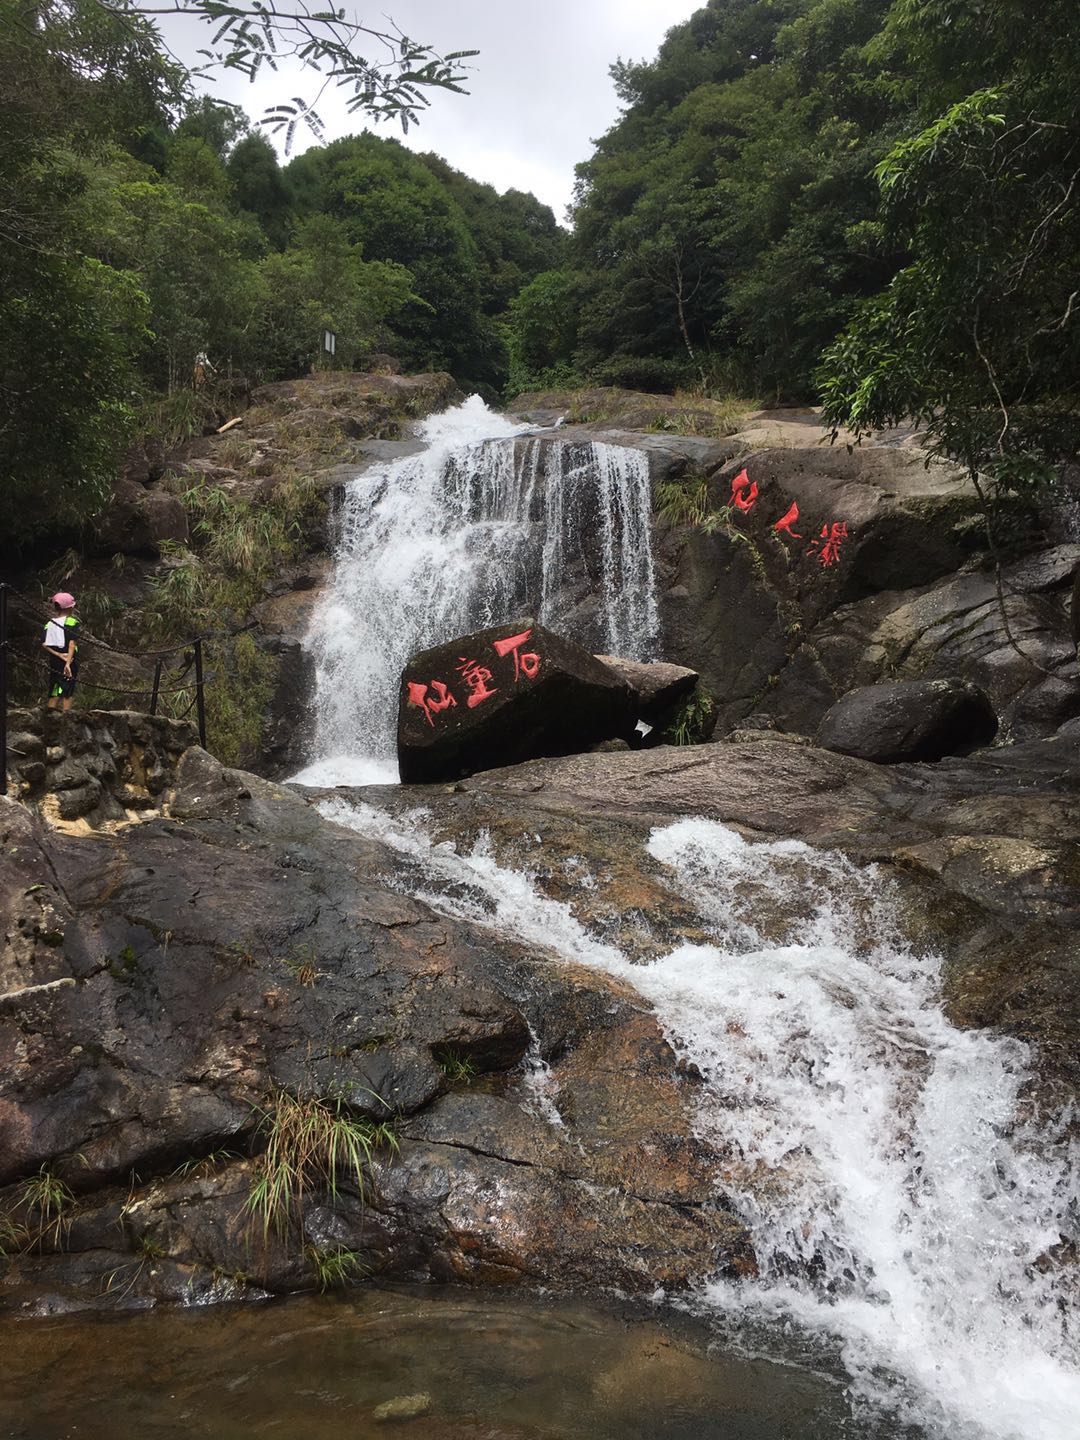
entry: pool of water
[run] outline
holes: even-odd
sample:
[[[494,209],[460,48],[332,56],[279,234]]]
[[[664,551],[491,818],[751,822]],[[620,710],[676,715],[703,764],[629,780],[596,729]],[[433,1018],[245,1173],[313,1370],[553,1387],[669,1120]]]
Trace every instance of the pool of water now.
[[[571,1303],[448,1291],[375,1291],[209,1311],[158,1311],[112,1318],[79,1316],[1,1322],[0,1434],[8,1440],[174,1440],[259,1440],[259,1436],[302,1440],[708,1440],[882,1440],[897,1433],[851,1417],[841,1380],[802,1365],[752,1358],[718,1346],[713,1333],[689,1320],[631,1308],[602,1311]]]

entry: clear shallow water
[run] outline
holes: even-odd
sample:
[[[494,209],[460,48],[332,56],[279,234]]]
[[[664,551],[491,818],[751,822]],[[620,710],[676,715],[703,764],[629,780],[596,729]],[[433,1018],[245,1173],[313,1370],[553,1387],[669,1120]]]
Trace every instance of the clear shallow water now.
[[[573,1304],[488,1294],[430,1291],[372,1292],[213,1312],[158,1312],[107,1320],[79,1317],[0,1324],[4,1374],[0,1390],[0,1437],[16,1440],[376,1440],[696,1440],[892,1440],[901,1433],[853,1420],[838,1380],[801,1366],[751,1359],[711,1346],[709,1331],[672,1316],[666,1323],[640,1311],[606,1312]],[[426,1396],[425,1414],[380,1423],[376,1407],[409,1396]]]
[[[1027,1125],[1022,1102],[1030,1058],[1026,1046],[990,1032],[958,1031],[939,1007],[939,961],[911,950],[899,929],[892,895],[873,873],[796,842],[752,843],[713,821],[686,820],[654,830],[647,848],[670,872],[672,888],[693,902],[715,943],[680,947],[642,963],[581,923],[569,907],[544,896],[528,875],[500,866],[483,840],[467,855],[427,839],[422,813],[400,821],[369,806],[325,801],[324,814],[393,846],[402,860],[398,883],[436,908],[513,937],[543,954],[602,970],[631,983],[652,1006],[669,1040],[704,1076],[696,1128],[731,1159],[716,1180],[749,1227],[762,1272],[759,1281],[706,1285],[689,1303],[698,1315],[771,1334],[811,1336],[842,1363],[861,1414],[894,1414],[900,1423],[948,1440],[1074,1440],[1080,1433],[1080,1331],[1074,1275],[1052,1261],[1054,1247],[1077,1234],[1078,1157],[1064,1121],[1060,1136]]]

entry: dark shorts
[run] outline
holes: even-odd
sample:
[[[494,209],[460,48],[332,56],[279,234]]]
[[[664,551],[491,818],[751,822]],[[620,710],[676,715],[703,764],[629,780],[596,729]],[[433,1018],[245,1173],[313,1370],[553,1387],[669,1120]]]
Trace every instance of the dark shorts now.
[[[49,665],[50,671],[50,681],[49,698],[69,698],[73,695],[78,675],[79,665],[78,658],[74,659],[71,665],[71,674],[69,678],[64,675],[64,663],[50,657]]]

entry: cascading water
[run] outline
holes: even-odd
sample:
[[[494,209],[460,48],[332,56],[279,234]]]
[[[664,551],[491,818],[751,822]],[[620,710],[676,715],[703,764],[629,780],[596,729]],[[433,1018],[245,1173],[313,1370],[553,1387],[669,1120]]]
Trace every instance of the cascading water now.
[[[1021,1115],[1029,1054],[1015,1040],[951,1027],[938,1004],[938,962],[912,952],[898,932],[889,891],[872,873],[793,841],[754,845],[713,821],[687,820],[653,831],[648,850],[671,871],[673,887],[694,903],[714,943],[682,947],[640,965],[579,924],[567,906],[538,894],[527,876],[499,867],[484,843],[467,856],[426,840],[420,815],[399,822],[373,808],[334,801],[323,807],[329,816],[395,848],[410,889],[436,908],[513,936],[544,952],[620,976],[651,1003],[671,1042],[706,1078],[696,1124],[733,1159],[722,1184],[751,1230],[762,1273],[756,1282],[712,1283],[694,1302],[710,1314],[796,1328],[840,1350],[855,1399],[925,1434],[952,1440],[1073,1440],[1080,1415],[1080,1339],[1067,1268],[1054,1265],[1054,1249],[1077,1230],[1076,1145],[1027,1127]],[[558,1093],[545,1086],[544,1102],[557,1109]]]
[[[311,783],[396,781],[395,732],[399,674],[410,654],[462,634],[529,614],[588,647],[639,659],[651,658],[658,631],[650,531],[651,497],[647,457],[627,447],[533,438],[473,398],[420,427],[427,448],[419,455],[369,469],[345,487],[333,577],[315,616],[310,641],[316,663],[316,762],[296,778]]]

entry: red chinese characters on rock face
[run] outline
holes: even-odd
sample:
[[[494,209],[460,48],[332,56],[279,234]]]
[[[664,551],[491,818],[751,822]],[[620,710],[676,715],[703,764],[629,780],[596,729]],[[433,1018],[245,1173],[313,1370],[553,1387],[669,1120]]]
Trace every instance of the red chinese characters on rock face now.
[[[494,679],[493,672],[475,661],[460,656],[460,662],[457,668],[459,673],[471,692],[467,701],[468,708],[472,709],[497,693],[497,688],[488,688],[488,683]]]
[[[759,490],[757,483],[750,480],[746,468],[733,479],[731,490],[731,505],[744,513],[749,513],[754,507],[758,498]]]
[[[822,567],[828,568],[838,563],[842,544],[850,537],[846,522],[836,521],[823,525],[819,536],[812,541],[805,554],[816,558]],[[759,497],[759,486],[751,480],[745,467],[731,482],[731,506],[746,514],[753,508]],[[772,527],[773,531],[794,540],[800,540],[806,537],[794,528],[800,518],[798,503],[793,501],[788,510]]]
[[[788,511],[772,528],[777,532],[786,533],[796,540],[804,537],[793,529],[799,518],[799,511],[797,503],[793,502]]]
[[[827,568],[838,562],[842,542],[848,538],[848,530],[845,522],[836,522],[831,525],[823,525],[820,536],[812,542],[805,554],[815,555],[822,566]]]
[[[406,682],[407,705],[423,709],[428,724],[434,728],[436,716],[458,705],[457,699],[447,684],[440,680],[432,680],[426,684],[411,680]],[[534,633],[530,630],[492,642],[496,658],[504,661],[511,654],[514,661],[513,683],[535,679],[540,670],[542,661],[539,653],[522,649]],[[479,660],[461,656],[456,670],[468,693],[464,703],[472,710],[497,694],[500,687],[493,684],[495,672]]]
[[[434,728],[434,715],[456,705],[457,701],[441,681],[433,681],[430,688],[434,694],[429,698],[427,685],[414,682],[408,682],[408,703],[423,709],[429,725]]]
[[[508,653],[513,653],[515,666],[515,684],[522,674],[531,679],[535,678],[540,668],[540,655],[531,652],[521,653],[521,648],[530,638],[533,631],[529,630],[519,635],[495,642],[493,647],[500,658],[504,658]]]

